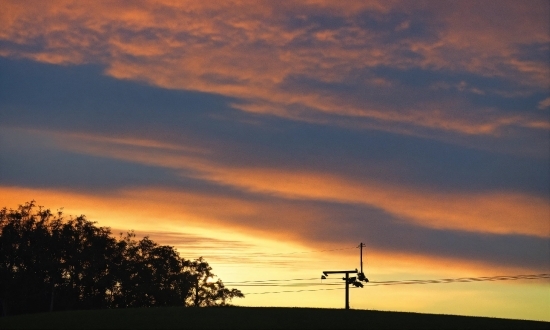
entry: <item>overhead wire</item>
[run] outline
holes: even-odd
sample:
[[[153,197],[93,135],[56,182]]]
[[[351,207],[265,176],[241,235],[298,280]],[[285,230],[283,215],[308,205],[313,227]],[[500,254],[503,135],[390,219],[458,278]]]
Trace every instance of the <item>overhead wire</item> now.
[[[240,253],[242,252],[229,253],[227,252],[217,253],[216,256],[222,255],[241,256],[282,256],[286,255],[305,254],[321,252],[329,252],[336,251],[354,249],[358,247],[348,247],[346,248],[326,249],[322,250],[300,251],[292,252],[270,253],[259,252],[255,253]],[[204,256],[208,256],[210,255],[206,255]],[[211,256],[215,257],[214,255]]]
[[[279,253],[269,254],[272,255],[281,255],[300,254],[310,253],[323,252],[329,252],[334,251],[345,250],[354,249],[358,247],[349,247],[347,248],[328,249],[322,250],[304,251],[293,252],[285,253]]]
[[[291,283],[289,284],[243,284],[238,286],[243,287],[299,287],[318,286],[330,286],[341,285],[341,283]]]
[[[251,286],[249,287],[258,286],[279,286],[283,287],[288,286],[305,286],[312,285],[310,286],[321,285],[340,285],[340,282],[336,283],[329,283],[317,282],[313,283],[309,282],[303,283],[283,283],[286,282],[301,281],[305,281],[320,280],[319,276],[314,278],[289,279],[264,280],[247,281],[233,282],[224,282],[224,284],[228,284],[242,286]],[[329,279],[324,279],[324,281],[339,280],[339,278],[331,278]]]
[[[488,281],[522,280],[550,279],[550,274],[530,274],[528,275],[506,275],[486,277],[471,277],[453,278],[443,279],[421,280],[382,281],[375,281],[364,284],[365,287],[377,286],[398,285],[427,284],[439,284],[462,283],[466,283]],[[341,287],[339,288],[308,289],[294,290],[289,290],[265,292],[255,292],[245,293],[245,295],[280,293],[286,293],[310,291],[340,290],[345,288]],[[327,286],[340,285],[343,283],[313,283],[311,285],[325,285]],[[292,285],[280,285],[275,284],[266,286],[284,286],[288,287]],[[352,286],[351,288],[355,289],[357,288]],[[264,286],[262,285],[253,285],[256,286]]]
[[[374,286],[405,285],[420,284],[438,284],[461,283],[488,281],[521,280],[550,279],[550,274],[532,274],[528,275],[509,275],[485,277],[468,277],[440,279],[419,279],[409,280],[387,281],[371,281],[363,285],[367,287]],[[312,281],[320,278],[317,277],[313,278],[276,279],[236,281],[224,282],[224,284],[251,287],[298,287],[321,286],[336,286],[343,283],[286,283],[284,282],[303,281]],[[277,256],[323,252],[327,252],[360,248],[356,246],[353,247],[306,251],[302,251],[283,253],[250,253],[246,254],[236,253],[233,255]],[[345,289],[343,287],[339,288],[308,289],[294,290],[289,290],[265,292],[251,292],[245,294],[259,294],[282,293],[300,292],[309,291],[315,291],[336,290]],[[326,278],[325,280],[336,280],[340,278]],[[368,260],[366,257],[365,260],[368,266]],[[352,288],[357,289],[353,285]]]
[[[344,288],[326,288],[322,289],[311,289],[291,290],[278,291],[266,292],[261,292],[249,293],[245,293],[245,295],[263,294],[282,293],[293,293],[298,292],[317,291],[324,291],[339,290],[343,290]]]
[[[279,282],[294,281],[313,280],[319,279],[319,277],[314,277],[316,278],[308,278],[288,279],[281,279],[261,280],[249,280],[245,281],[227,282],[223,282],[226,284],[239,284],[254,283],[273,282]]]
[[[389,281],[371,281],[364,284],[365,287],[376,286],[402,285],[423,284],[439,284],[462,283],[489,281],[520,280],[550,279],[550,274],[531,274],[529,275],[508,275],[484,277],[468,277],[440,279],[422,279]],[[258,280],[252,280],[224,282],[224,284],[251,287],[297,287],[320,286],[338,286],[343,283],[285,283],[283,282],[302,281],[312,281],[320,278],[317,277],[313,278],[278,279]],[[306,251],[302,251],[283,253],[236,253],[232,255],[275,256],[302,254],[321,252],[327,252],[360,248],[357,246],[354,247]],[[260,294],[283,293],[314,291],[343,290],[344,286],[339,288],[306,289],[294,290],[290,290],[263,292],[251,292],[245,294]],[[365,256],[365,262],[368,266],[368,260]],[[324,279],[326,280],[332,280],[340,278]],[[353,289],[357,289],[357,287],[352,286]]]
[[[363,285],[367,287],[374,286],[405,285],[420,284],[439,284],[462,283],[488,281],[521,280],[550,279],[550,274],[532,274],[528,275],[508,275],[484,277],[468,277],[440,279],[419,279],[409,280],[387,281],[371,281]],[[342,283],[286,283],[284,282],[303,281],[312,281],[320,278],[316,277],[314,278],[275,279],[261,280],[256,280],[236,281],[224,282],[224,284],[251,287],[299,287],[322,286],[340,286]],[[326,252],[355,249],[360,246],[343,248],[293,252],[285,253],[251,253],[247,254],[235,253],[235,255],[276,256],[313,253],[320,252]],[[287,293],[313,291],[343,290],[344,286],[339,288],[304,289],[296,290],[288,290],[264,292],[256,292],[244,293],[250,295],[258,294]],[[324,279],[326,280],[334,280],[339,278]],[[365,258],[366,262],[368,266],[368,259]],[[357,289],[357,287],[352,286],[353,289]]]
[[[367,286],[375,286],[398,285],[423,284],[434,284],[461,283],[489,281],[517,280],[545,279],[547,278],[550,279],[550,274],[534,274],[530,275],[515,275],[511,276],[507,275],[502,276],[482,277],[476,277],[454,278],[446,279],[424,280],[413,280],[391,281],[373,281],[368,283]]]
[[[274,253],[254,252],[250,253],[232,252],[217,252],[215,255],[205,254],[200,255],[213,261],[218,264],[231,265],[234,267],[236,265],[242,265],[243,263],[254,264],[258,263],[262,264],[267,263],[271,266],[284,266],[290,263],[303,262],[296,258],[302,258],[298,255],[316,253],[338,251],[354,249],[358,247],[346,247],[344,248],[326,249],[318,250],[302,251],[288,252]],[[266,258],[274,258],[269,261],[262,261]],[[230,282],[235,284],[241,282]]]

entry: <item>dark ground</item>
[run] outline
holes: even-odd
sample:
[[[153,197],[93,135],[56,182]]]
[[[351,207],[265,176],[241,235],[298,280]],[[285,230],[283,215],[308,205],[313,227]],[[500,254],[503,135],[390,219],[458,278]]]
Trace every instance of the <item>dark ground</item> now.
[[[238,307],[198,308],[163,307],[161,308],[138,308],[60,312],[33,314],[4,317],[0,318],[0,329],[54,328],[59,329],[159,329],[163,328],[198,329],[550,329],[550,322],[546,322],[446,315],[358,310],[325,309],[303,308]]]

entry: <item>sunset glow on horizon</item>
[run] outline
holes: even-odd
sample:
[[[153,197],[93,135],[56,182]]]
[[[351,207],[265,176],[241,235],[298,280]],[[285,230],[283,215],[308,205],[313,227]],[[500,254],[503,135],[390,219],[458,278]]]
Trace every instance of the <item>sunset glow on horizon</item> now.
[[[66,216],[85,214],[89,220],[112,229],[113,234],[134,230],[139,237],[148,236],[159,243],[174,246],[185,259],[204,257],[227,286],[240,289],[246,297],[231,302],[243,306],[343,307],[343,283],[337,275],[321,281],[322,270],[360,268],[358,244],[364,242],[365,274],[373,282],[550,273],[550,1],[421,1],[150,1],[0,1],[0,207],[14,208],[32,200],[53,211],[62,208]],[[548,279],[417,285],[374,286],[351,290],[351,308],[487,316],[550,321],[550,288]],[[244,281],[279,280],[256,287]]]

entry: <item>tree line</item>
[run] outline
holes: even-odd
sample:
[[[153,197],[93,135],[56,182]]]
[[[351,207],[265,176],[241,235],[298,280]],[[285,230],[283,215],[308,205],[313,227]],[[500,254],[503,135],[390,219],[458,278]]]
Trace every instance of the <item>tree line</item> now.
[[[137,241],[133,232],[122,234],[117,238],[113,236],[109,227],[98,227],[83,215],[66,219],[61,211],[54,213],[37,205],[32,201],[13,209],[0,209],[0,302],[2,315],[64,310],[164,306],[225,306],[233,298],[244,298],[240,290],[226,288],[221,280],[212,273],[212,269],[204,259],[186,260],[171,246],[159,245],[147,237]]]

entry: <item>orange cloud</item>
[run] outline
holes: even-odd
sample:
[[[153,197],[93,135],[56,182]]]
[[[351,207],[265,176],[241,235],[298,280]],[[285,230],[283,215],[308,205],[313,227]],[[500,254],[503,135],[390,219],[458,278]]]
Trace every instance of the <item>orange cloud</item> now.
[[[160,188],[117,191],[107,194],[76,193],[72,191],[10,187],[0,186],[3,206],[13,208],[31,198],[36,198],[39,205],[53,208],[62,207],[65,216],[85,214],[89,220],[98,221],[98,225],[112,227],[114,235],[134,229],[138,235],[148,235],[160,243],[175,246],[187,259],[206,255],[209,261],[226,265],[243,267],[242,262],[249,263],[250,268],[255,264],[266,266],[266,261],[280,266],[301,268],[308,264],[308,269],[338,267],[345,263],[358,268],[358,250],[340,250],[344,247],[353,247],[356,242],[341,241],[337,242],[324,241],[321,245],[322,250],[341,249],[317,254],[301,254],[296,252],[318,250],[320,242],[308,235],[312,227],[324,226],[329,230],[335,226],[323,221],[323,215],[312,209],[301,207],[283,208],[272,202],[253,202],[233,198],[170,190]],[[534,270],[511,263],[500,264],[458,256],[438,255],[437,251],[414,252],[401,250],[389,250],[367,243],[364,266],[368,273],[376,272],[378,276],[409,271],[419,276],[431,274],[437,269],[438,276],[486,276],[490,275],[533,272]],[[254,224],[242,220],[251,217],[255,219]],[[219,245],[211,240],[221,240]]]
[[[520,118],[485,109],[467,115],[463,110],[467,105],[410,105],[406,107],[376,104],[362,98],[358,94],[350,95],[305,84],[298,88],[290,88],[284,84],[295,76],[322,83],[340,84],[351,78],[354,72],[380,66],[402,69],[418,68],[439,69],[501,77],[535,89],[546,88],[550,71],[546,63],[521,59],[516,52],[520,43],[549,43],[546,3],[527,4],[515,2],[499,3],[497,13],[493,4],[466,1],[457,3],[404,4],[399,2],[348,2],[344,5],[328,1],[265,3],[238,1],[222,3],[154,1],[137,4],[122,2],[97,2],[86,4],[71,1],[35,2],[4,1],[0,22],[0,39],[14,43],[2,50],[3,56],[25,57],[49,63],[100,63],[106,66],[106,73],[120,79],[139,80],[162,87],[210,92],[239,98],[248,102],[235,107],[242,110],[271,114],[298,120],[331,122],[339,119],[318,117],[323,115],[370,120],[380,129],[391,130],[391,125],[400,124],[470,135],[497,134],[501,128],[514,125],[547,130],[545,125],[522,125],[526,121],[537,121],[522,113]],[[390,43],[381,42],[375,32],[360,27],[352,21],[359,11],[389,14],[393,9],[411,15],[419,9],[431,13],[438,21],[431,37],[424,40],[405,39]],[[330,13],[349,23],[334,27],[307,21],[308,13],[317,14]],[[380,77],[367,77],[363,87],[391,88],[391,80],[380,84]],[[409,19],[396,25],[399,31],[410,29],[411,23]],[[419,55],[416,59],[400,56],[403,51],[411,51]]]
[[[547,98],[539,102],[538,109],[543,109],[550,108],[550,97]]]
[[[251,168],[231,169],[216,168],[212,172],[204,174],[202,178],[222,184],[230,185],[257,192],[280,195],[289,198],[321,200],[365,204],[376,207],[405,220],[427,227],[504,234],[513,233],[549,237],[550,229],[547,220],[550,216],[550,207],[544,198],[516,193],[497,192],[481,193],[453,193],[429,191],[420,191],[416,188],[408,187],[397,187],[373,181],[369,182],[358,182],[332,175],[321,173],[310,173],[288,172],[272,169],[255,169]]]
[[[96,155],[185,171],[184,175],[249,192],[280,197],[292,200],[312,200],[364,205],[377,208],[404,221],[431,228],[450,229],[501,234],[522,234],[543,237],[550,237],[550,228],[547,220],[550,216],[550,206],[545,198],[518,192],[509,191],[465,192],[441,191],[403,185],[397,186],[371,179],[358,180],[349,178],[342,174],[244,166],[236,167],[221,163],[215,160],[215,150],[210,150],[199,147],[174,147],[151,141],[139,141],[102,138],[73,135],[68,139],[57,133],[59,146],[76,152]],[[239,210],[250,209],[235,202],[223,203],[228,206],[237,205]],[[216,205],[216,201],[212,200],[205,204]],[[270,209],[269,214],[278,213]]]
[[[489,3],[481,3],[473,1],[464,1],[456,4],[442,3],[439,9],[446,18],[449,28],[444,31],[441,39],[446,41],[442,46],[431,50],[435,52],[453,52],[456,60],[453,64],[449,62],[443,63],[446,67],[450,66],[457,69],[461,66],[470,72],[480,72],[489,76],[500,76],[515,75],[525,83],[537,85],[541,87],[548,85],[548,66],[543,63],[529,60],[520,60],[515,56],[517,51],[514,47],[521,44],[548,43],[550,36],[547,31],[550,27],[547,17],[550,10],[549,2],[537,1],[527,5],[513,1],[502,1],[496,8]],[[503,63],[507,66],[506,70],[499,68]],[[490,60],[495,57],[502,60]]]

